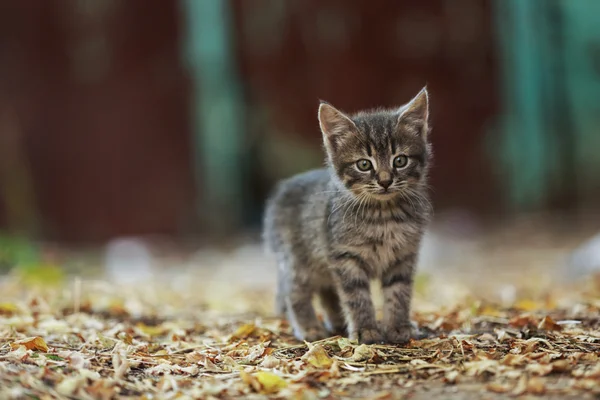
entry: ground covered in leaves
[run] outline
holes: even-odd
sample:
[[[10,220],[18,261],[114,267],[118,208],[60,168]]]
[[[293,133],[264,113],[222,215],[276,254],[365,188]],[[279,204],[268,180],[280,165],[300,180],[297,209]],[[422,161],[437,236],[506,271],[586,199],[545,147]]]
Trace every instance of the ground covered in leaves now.
[[[527,291],[515,291],[516,295],[498,302],[466,291],[456,291],[455,301],[434,305],[424,302],[434,292],[441,293],[431,281],[419,279],[413,317],[420,330],[420,337],[403,346],[361,345],[342,337],[334,337],[314,343],[303,343],[293,339],[288,322],[268,316],[272,295],[269,291],[236,289],[229,292],[206,277],[178,276],[187,285],[175,287],[157,281],[126,285],[117,285],[101,279],[61,278],[43,286],[27,280],[27,276],[9,273],[0,279],[0,398],[77,399],[149,398],[171,399],[283,398],[314,399],[354,398],[383,399],[407,398],[416,399],[453,399],[527,397],[584,399],[600,397],[600,285],[594,278],[567,288],[549,284],[542,291],[537,284],[541,276],[534,273],[524,279],[539,290],[528,298]],[[224,312],[210,302],[218,293],[227,301],[238,304],[247,301],[248,307],[242,310]],[[446,290],[453,284],[443,279]]]

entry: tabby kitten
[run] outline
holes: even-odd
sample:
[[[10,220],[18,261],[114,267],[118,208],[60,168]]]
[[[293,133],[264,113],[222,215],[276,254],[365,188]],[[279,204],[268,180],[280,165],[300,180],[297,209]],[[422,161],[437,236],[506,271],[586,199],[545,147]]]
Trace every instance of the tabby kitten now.
[[[302,173],[280,183],[267,203],[264,227],[264,238],[267,249],[275,254],[278,264],[277,313],[287,315],[297,339],[312,341],[343,332],[363,343],[387,342],[404,343],[411,337],[412,327],[409,319],[413,280],[420,242],[431,212],[427,188],[427,172],[431,157],[431,149],[428,139],[428,93],[424,87],[409,103],[397,109],[368,111],[349,116],[326,103],[320,103],[318,115],[327,156],[327,168]],[[370,291],[370,280],[381,280],[384,299],[384,316],[381,326],[377,324]],[[312,302],[314,295],[319,296],[325,315],[325,328],[318,320]]]

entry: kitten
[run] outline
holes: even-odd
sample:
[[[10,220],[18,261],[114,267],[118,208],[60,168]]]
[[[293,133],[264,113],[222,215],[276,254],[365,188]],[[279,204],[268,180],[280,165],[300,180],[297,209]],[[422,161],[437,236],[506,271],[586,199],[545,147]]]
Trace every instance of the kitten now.
[[[409,103],[397,109],[368,111],[349,116],[324,102],[320,104],[318,115],[327,157],[327,168],[302,173],[280,183],[267,203],[264,226],[264,238],[267,249],[275,254],[278,266],[277,313],[286,314],[298,339],[311,341],[346,332],[350,337],[364,343],[386,342],[401,343],[408,341],[412,331],[409,319],[413,280],[420,242],[431,212],[427,188],[427,174],[432,154],[428,138],[428,93],[424,87]],[[370,291],[370,282],[373,278],[381,281],[384,300],[384,319],[378,328]],[[314,295],[319,296],[325,315],[325,328],[318,320],[312,302]]]

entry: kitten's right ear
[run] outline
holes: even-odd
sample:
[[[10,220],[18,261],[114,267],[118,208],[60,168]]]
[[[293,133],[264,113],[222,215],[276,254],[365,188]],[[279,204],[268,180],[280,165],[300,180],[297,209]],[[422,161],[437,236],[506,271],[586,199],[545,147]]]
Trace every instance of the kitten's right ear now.
[[[329,150],[336,150],[341,139],[351,131],[355,131],[357,129],[355,124],[351,119],[331,105],[325,102],[321,102],[318,113],[318,117],[325,144]]]

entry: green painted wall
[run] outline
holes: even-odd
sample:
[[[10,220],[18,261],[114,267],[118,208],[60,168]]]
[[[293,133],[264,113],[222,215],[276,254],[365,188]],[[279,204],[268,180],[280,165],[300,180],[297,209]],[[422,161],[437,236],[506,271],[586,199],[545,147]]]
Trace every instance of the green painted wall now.
[[[502,100],[502,116],[490,137],[490,156],[497,160],[497,171],[505,190],[507,200],[513,210],[525,210],[546,206],[566,193],[574,193],[579,204],[590,203],[600,187],[600,158],[597,154],[600,144],[600,0],[496,0],[496,29],[498,38],[503,87]]]

